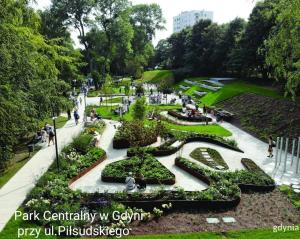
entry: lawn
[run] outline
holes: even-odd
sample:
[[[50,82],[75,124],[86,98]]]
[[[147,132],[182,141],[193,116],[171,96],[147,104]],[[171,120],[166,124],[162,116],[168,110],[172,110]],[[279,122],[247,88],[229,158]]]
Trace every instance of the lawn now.
[[[156,84],[160,83],[161,81],[166,79],[170,79],[174,77],[173,72],[170,70],[154,70],[152,71],[145,71],[142,77],[141,82],[146,82]]]
[[[105,102],[114,104],[117,103],[122,103],[122,97],[115,97],[117,98],[108,99],[103,102],[105,103],[107,103]]]
[[[207,134],[219,136],[228,137],[232,135],[232,133],[226,129],[219,125],[193,125],[189,126],[183,125],[179,125],[167,122],[166,124],[167,128],[173,130],[190,132],[202,134]]]
[[[260,95],[266,96],[277,99],[282,98],[284,97],[275,90],[267,87],[257,85],[243,81],[236,81],[231,83],[227,84],[221,89],[217,92],[211,92],[209,93],[201,99],[201,102],[207,105],[214,105],[222,101],[226,100],[242,93],[254,93]]]
[[[232,135],[230,131],[227,130],[221,126],[217,125],[195,125],[189,126],[173,124],[174,123],[165,122],[167,128],[175,130],[182,131],[193,132],[203,134],[208,134],[227,137]],[[102,106],[100,107],[96,107],[96,110],[98,114],[99,114],[105,119],[120,120],[120,116],[115,114],[111,111],[111,108],[116,110],[116,106],[110,107],[112,106]],[[151,112],[154,110],[159,111],[163,111],[171,109],[177,109],[181,107],[177,105],[162,105],[156,106],[152,105],[148,105],[147,108],[147,112]],[[123,114],[123,119],[126,120],[132,120],[132,115],[130,112],[124,115]],[[146,119],[145,124],[149,123],[148,119],[147,121]]]
[[[62,128],[66,123],[68,120],[68,118],[63,116],[59,116],[60,117],[57,117],[56,122],[56,126],[57,130],[58,128]],[[47,123],[51,125],[53,125],[53,119],[51,118],[47,118],[39,122],[39,128],[43,128],[45,125]]]
[[[26,145],[22,145],[22,147],[19,147],[17,151],[16,151],[12,160],[12,163],[8,168],[4,174],[0,176],[0,188],[4,186],[23,166],[27,163],[36,152],[38,152],[40,148],[39,147],[35,147],[34,152],[33,151],[29,157],[29,154]]]
[[[25,142],[22,141],[22,142],[15,146],[14,155],[11,161],[12,162],[11,164],[4,174],[0,176],[0,188],[2,187],[21,169],[40,148],[39,147],[35,147],[34,152],[29,156],[28,150]],[[56,127],[59,128],[63,127],[68,120],[67,117],[61,116],[59,116],[56,120]],[[45,124],[46,123],[50,123],[48,124],[53,125],[53,121],[52,118],[46,118],[38,123],[39,128],[43,128]]]

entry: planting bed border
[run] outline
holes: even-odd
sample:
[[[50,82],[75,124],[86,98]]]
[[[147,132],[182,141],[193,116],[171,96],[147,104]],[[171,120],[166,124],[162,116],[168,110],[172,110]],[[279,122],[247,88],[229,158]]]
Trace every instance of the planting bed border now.
[[[237,152],[244,153],[244,151],[240,149],[229,145],[212,138],[201,136],[192,136],[194,137],[190,137],[184,140],[179,146],[175,147],[165,150],[153,150],[153,152],[149,151],[148,153],[152,155],[157,157],[168,156],[176,153],[184,145],[188,143],[195,142],[205,142],[213,144],[232,150]],[[127,155],[128,157],[132,157],[136,155],[131,153],[127,151]]]
[[[103,156],[91,165],[83,170],[76,176],[70,179],[68,184],[69,186],[80,178],[82,177],[93,169],[100,164],[105,160],[107,159],[107,155],[106,152]]]
[[[117,201],[127,206],[132,207],[141,208],[145,210],[151,210],[155,207],[157,208],[161,208],[162,204],[165,204],[172,203],[172,210],[180,210],[203,209],[218,210],[231,209],[236,207],[240,202],[240,198],[235,198],[237,199],[224,201],[210,200],[212,201],[204,200],[165,200],[143,201]]]
[[[176,112],[177,111],[168,110],[168,114],[171,116],[176,118],[180,120],[192,122],[212,122],[212,118],[204,116],[198,117],[199,118],[194,117],[190,117],[184,116]]]
[[[248,192],[252,191],[259,192],[266,192],[273,191],[276,187],[275,183],[272,185],[262,185],[244,184],[240,184],[239,186],[243,192]],[[246,169],[247,170],[251,172],[261,173],[267,175],[265,176],[271,177],[263,171],[253,160],[246,158],[242,158],[241,162]],[[252,165],[253,163],[257,169],[258,170],[253,170],[247,163],[247,161],[251,161]]]

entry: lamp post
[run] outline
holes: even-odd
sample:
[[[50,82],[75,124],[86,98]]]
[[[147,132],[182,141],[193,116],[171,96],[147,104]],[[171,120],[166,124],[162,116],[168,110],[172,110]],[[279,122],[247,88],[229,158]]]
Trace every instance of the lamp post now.
[[[84,92],[84,103],[85,107],[84,112],[84,122],[88,121],[87,120],[86,109],[86,102],[87,90],[85,87]]]
[[[52,118],[53,120],[54,131],[55,143],[56,159],[57,167],[58,172],[59,170],[59,160],[58,151],[57,140],[56,125],[56,121],[57,117],[54,117]]]

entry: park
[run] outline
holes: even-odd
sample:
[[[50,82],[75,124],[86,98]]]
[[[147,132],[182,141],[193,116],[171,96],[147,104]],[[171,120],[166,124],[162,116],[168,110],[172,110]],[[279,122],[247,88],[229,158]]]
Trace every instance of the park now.
[[[300,101],[299,34],[293,34],[300,26],[300,2],[296,0],[266,0],[255,3],[248,19],[237,18],[226,24],[215,23],[210,20],[200,20],[196,24],[159,41],[155,48],[152,43],[157,31],[164,29],[165,21],[160,4],[133,4],[126,0],[85,1],[81,0],[59,1],[53,0],[46,10],[37,10],[27,1],[8,0],[0,5],[0,130],[0,238],[97,238],[101,237],[148,238],[205,238],[209,239],[234,238],[265,239],[300,238]],[[71,28],[76,30],[82,48],[76,48],[70,32]]]

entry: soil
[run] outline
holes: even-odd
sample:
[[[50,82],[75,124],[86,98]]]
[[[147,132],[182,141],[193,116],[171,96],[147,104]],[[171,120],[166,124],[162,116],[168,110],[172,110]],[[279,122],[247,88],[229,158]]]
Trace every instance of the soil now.
[[[136,235],[147,234],[182,233],[191,232],[222,232],[232,230],[267,228],[271,228],[275,225],[294,225],[300,222],[299,212],[289,200],[287,197],[277,190],[269,193],[242,194],[242,198],[240,204],[235,209],[228,211],[215,212],[211,211],[172,212],[163,216],[157,220],[153,220],[148,222],[133,222],[131,226],[132,230],[132,234]],[[221,222],[218,224],[208,224],[205,219],[210,217],[218,218]],[[226,223],[222,222],[222,217],[234,217],[237,221],[234,223]]]
[[[218,104],[219,107],[235,114],[234,120],[231,123],[257,137],[265,141],[270,134],[275,137],[280,136],[295,138],[300,135],[300,105],[290,101],[271,98],[250,93],[244,93]]]

